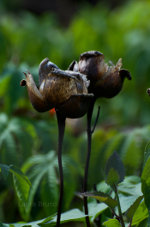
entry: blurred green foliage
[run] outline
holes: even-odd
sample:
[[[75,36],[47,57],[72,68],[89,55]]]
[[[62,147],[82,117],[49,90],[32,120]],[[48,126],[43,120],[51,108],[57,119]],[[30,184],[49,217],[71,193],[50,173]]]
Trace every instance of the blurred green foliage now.
[[[28,98],[26,89],[19,86],[20,80],[24,77],[23,72],[29,70],[38,82],[38,66],[42,59],[47,57],[61,68],[66,69],[72,60],[77,59],[82,52],[89,50],[98,50],[104,53],[106,61],[110,60],[115,63],[121,56],[123,60],[123,67],[130,71],[133,79],[125,82],[122,92],[116,97],[110,100],[99,99],[96,104],[101,106],[101,114],[96,131],[93,135],[92,150],[88,183],[88,187],[91,191],[96,183],[97,187],[104,178],[104,172],[107,161],[114,151],[118,152],[125,166],[126,175],[141,175],[143,165],[145,148],[149,141],[150,132],[149,117],[150,101],[146,91],[150,84],[149,72],[150,68],[150,47],[149,43],[150,31],[149,19],[150,15],[150,4],[149,0],[137,1],[133,0],[111,11],[102,5],[98,5],[92,8],[86,5],[78,12],[67,28],[63,28],[59,25],[55,15],[46,13],[38,17],[26,12],[22,12],[16,15],[1,11],[0,18],[0,136],[0,162],[4,165],[14,165],[21,169],[28,177],[32,184],[25,210],[21,197],[17,200],[18,196],[14,189],[10,175],[4,177],[0,176],[0,217],[3,222],[14,222],[22,220],[37,220],[53,214],[57,211],[58,189],[59,188],[56,151],[57,147],[57,129],[56,118],[48,113],[40,114],[33,110]],[[65,180],[65,190],[63,211],[75,208],[82,209],[82,201],[76,192],[81,192],[86,153],[86,147],[85,120],[83,119],[82,129],[75,123],[67,123],[63,152],[64,156],[63,160]],[[132,221],[136,224],[144,221],[149,216],[145,203],[141,203]],[[90,206],[96,211],[91,214],[91,220],[95,219],[100,213],[104,211],[103,222],[110,214],[105,207],[101,207],[92,201]],[[93,122],[96,115],[97,108],[95,108]],[[79,215],[83,221],[84,213]],[[144,210],[143,217],[139,209]],[[9,205],[11,199],[11,207],[7,210]],[[137,222],[138,214],[141,219]],[[139,185],[139,181],[133,184]]]

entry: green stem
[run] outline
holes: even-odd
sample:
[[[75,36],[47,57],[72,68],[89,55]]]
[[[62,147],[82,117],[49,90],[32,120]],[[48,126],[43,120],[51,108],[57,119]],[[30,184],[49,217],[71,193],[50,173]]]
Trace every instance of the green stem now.
[[[119,216],[122,227],[126,227],[125,226],[122,213],[121,208],[120,202],[118,194],[118,191],[116,185],[114,185],[114,189],[117,201],[118,205],[118,208]]]
[[[60,179],[60,193],[58,205],[57,218],[57,220],[56,227],[59,227],[60,226],[61,212],[62,207],[63,193],[63,189],[64,185],[63,180],[63,174],[62,157],[62,148],[64,135],[65,127],[65,119],[67,118],[60,116],[62,115],[58,112],[56,112],[57,116],[58,128],[59,133],[58,134],[58,163]]]
[[[88,144],[88,148],[86,162],[84,175],[83,186],[83,192],[86,192],[87,190],[88,176],[88,172],[90,160],[91,150],[91,142],[92,138],[91,123],[92,117],[95,101],[95,100],[94,98],[89,108],[87,115],[87,130]],[[91,227],[90,222],[88,214],[88,206],[87,197],[84,197],[84,211],[86,216],[87,214],[86,219],[86,223],[87,227]]]

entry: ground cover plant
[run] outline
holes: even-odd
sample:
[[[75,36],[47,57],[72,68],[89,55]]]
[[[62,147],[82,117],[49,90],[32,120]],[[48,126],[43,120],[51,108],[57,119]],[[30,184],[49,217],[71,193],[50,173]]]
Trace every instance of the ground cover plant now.
[[[111,10],[106,6],[98,5],[94,7],[84,5],[66,28],[62,28],[51,14],[46,13],[38,17],[28,12],[24,12],[15,15],[7,13],[7,9],[1,9],[0,32],[0,161],[0,218],[1,226],[56,226],[57,218],[60,185],[57,158],[57,137],[58,133],[56,113],[52,111],[40,114],[33,110],[28,98],[26,90],[19,85],[21,79],[25,79],[23,72],[30,71],[37,84],[38,66],[42,59],[47,57],[62,69],[66,70],[73,59],[79,61],[80,54],[89,50],[98,50],[104,52],[106,63],[111,59],[114,64],[121,56],[123,60],[123,66],[131,72],[132,81],[126,80],[120,94],[112,99],[104,99],[100,98],[96,100],[91,123],[94,127],[97,116],[98,106],[100,106],[100,115],[92,136],[91,158],[89,165],[87,191],[83,190],[83,182],[87,151],[86,116],[77,120],[66,120],[66,129],[63,143],[62,160],[64,175],[64,192],[62,205],[61,226],[86,226],[83,202],[84,197],[88,202],[88,209],[90,226],[149,226],[149,148],[150,125],[149,120],[149,98],[145,90],[150,86],[149,71],[150,66],[149,59],[149,29],[150,3],[146,1],[130,1],[115,9]]]

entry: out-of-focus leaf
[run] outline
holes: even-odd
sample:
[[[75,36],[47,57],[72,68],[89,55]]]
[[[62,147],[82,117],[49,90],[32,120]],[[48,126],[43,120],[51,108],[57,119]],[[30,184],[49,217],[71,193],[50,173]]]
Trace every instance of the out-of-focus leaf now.
[[[30,122],[16,118],[9,119],[9,117],[5,114],[0,114],[0,147],[1,151],[0,156],[0,161],[3,163],[8,164],[12,164],[17,166],[21,166],[21,165],[31,154],[33,147],[36,134],[35,129],[34,132],[34,136],[33,133],[33,126]],[[30,127],[30,131],[29,133],[29,129]],[[32,127],[32,131],[31,133],[31,129]]]
[[[144,220],[149,216],[147,207],[146,206],[144,200],[139,206],[135,212],[134,217],[133,215],[132,226],[134,226],[138,224]]]
[[[125,213],[135,202],[135,201],[140,197],[136,195],[132,196],[125,196],[121,194],[119,194],[119,196],[121,207],[122,213]]]
[[[92,202],[88,204],[89,213],[91,222],[93,222],[101,213],[105,211],[108,207],[106,204],[102,203],[94,203]]]
[[[140,178],[136,176],[128,176],[126,177],[125,178],[123,182],[122,182],[118,185],[118,189],[119,193],[121,193],[127,195],[138,196],[136,197],[143,195],[143,193],[141,191],[141,185]]]
[[[136,199],[136,200],[130,207],[126,213],[127,217],[131,220],[133,218],[134,214],[140,203],[143,198],[143,196],[141,196]]]
[[[142,191],[144,195],[144,197],[145,203],[149,211],[150,209],[150,156],[149,159],[148,157],[144,167],[141,178],[142,184]]]
[[[107,205],[111,208],[113,208],[117,206],[117,201],[114,199],[113,199],[108,195],[104,193],[100,192],[84,192],[86,193],[81,193],[81,195],[93,198],[95,198],[95,199],[100,201],[101,202],[105,203]]]
[[[6,177],[7,174],[8,176],[8,173],[11,173],[13,177],[13,180],[14,186],[19,203],[21,207],[25,209],[26,207],[27,202],[29,197],[29,195],[31,184],[29,180],[24,174],[21,170],[14,166],[9,166],[2,164],[0,164],[1,173]]]
[[[116,219],[111,219],[103,223],[104,226],[109,227],[121,227],[121,226],[120,222]]]
[[[83,221],[84,223],[86,215],[78,209],[73,209],[71,210],[70,210],[66,212],[61,214],[61,224],[64,223],[70,222]],[[50,221],[44,224],[55,223],[56,223],[57,218],[55,217],[53,217],[55,218]]]
[[[109,159],[106,165],[106,180],[107,184],[109,184],[111,186],[115,185],[121,182],[122,181],[123,181],[125,174],[125,172],[123,164],[118,154],[116,153],[118,152],[114,152]]]

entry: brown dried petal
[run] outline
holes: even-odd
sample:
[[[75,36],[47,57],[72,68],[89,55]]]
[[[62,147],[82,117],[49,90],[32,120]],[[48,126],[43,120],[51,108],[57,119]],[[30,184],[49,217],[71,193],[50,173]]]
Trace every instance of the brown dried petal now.
[[[35,83],[31,74],[29,73],[24,73],[26,77],[26,80],[23,79],[20,83],[21,86],[27,86],[27,87],[29,98],[34,108],[39,112],[43,112],[47,111],[52,108],[54,107],[46,103],[42,95],[38,89]]]
[[[72,94],[77,94],[77,90],[75,82],[74,84],[74,79],[70,78],[59,77],[56,75],[50,75],[48,79],[43,81],[40,87],[40,91],[44,98],[44,99],[47,103],[51,103],[54,107],[58,107],[60,104],[64,102],[68,99],[69,99]]]

